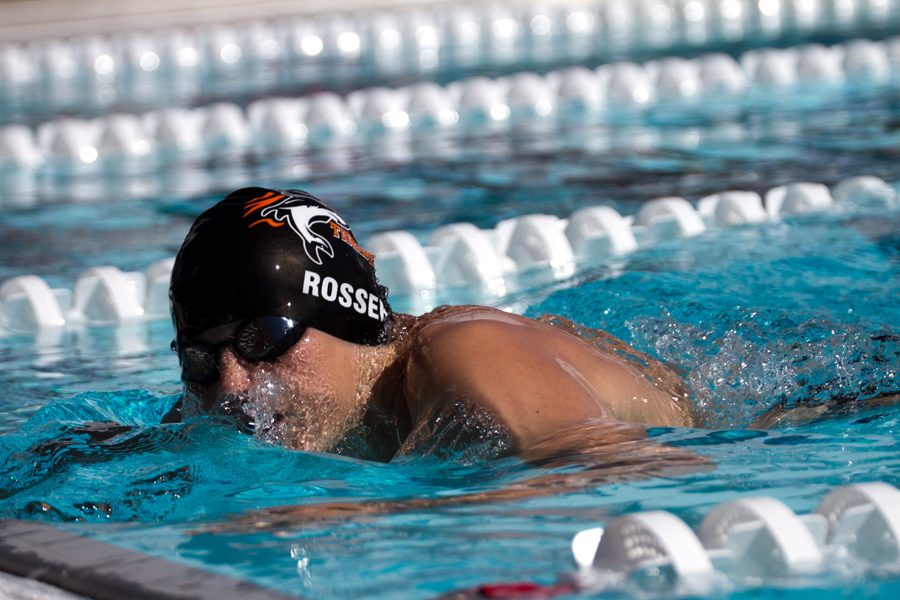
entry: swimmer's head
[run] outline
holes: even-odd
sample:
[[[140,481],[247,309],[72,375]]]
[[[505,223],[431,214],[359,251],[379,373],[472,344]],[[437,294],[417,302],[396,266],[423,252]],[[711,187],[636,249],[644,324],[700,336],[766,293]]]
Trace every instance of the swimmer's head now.
[[[207,385],[218,380],[217,348],[230,343],[239,356],[252,362],[272,361],[298,341],[308,326],[355,344],[377,345],[385,342],[392,315],[385,288],[377,283],[372,256],[359,246],[349,226],[335,210],[309,194],[298,190],[280,191],[248,187],[235,192],[199,216],[191,228],[177,256],[172,274],[169,298],[176,332],[175,347],[179,354],[183,379]]]

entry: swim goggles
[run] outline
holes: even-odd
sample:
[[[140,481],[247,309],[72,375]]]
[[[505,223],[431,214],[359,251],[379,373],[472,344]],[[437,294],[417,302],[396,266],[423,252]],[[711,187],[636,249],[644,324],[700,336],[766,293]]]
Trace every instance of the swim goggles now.
[[[240,321],[226,324],[209,329],[198,335],[188,343],[180,344],[173,340],[171,347],[178,355],[183,381],[205,385],[215,383],[220,377],[218,362],[219,349],[230,344],[238,356],[252,363],[264,361],[271,362],[283,354],[300,339],[306,329],[306,325],[285,317],[260,316]]]

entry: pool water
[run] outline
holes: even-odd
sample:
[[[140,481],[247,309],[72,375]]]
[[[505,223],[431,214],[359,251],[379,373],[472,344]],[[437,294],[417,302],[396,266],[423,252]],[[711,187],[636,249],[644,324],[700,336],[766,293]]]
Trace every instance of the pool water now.
[[[549,583],[573,569],[569,547],[573,533],[634,511],[663,509],[695,526],[715,503],[750,495],[771,495],[800,513],[811,511],[835,485],[878,480],[900,487],[900,408],[865,402],[897,390],[900,349],[900,214],[853,213],[791,219],[773,224],[721,230],[648,248],[557,282],[529,285],[498,303],[533,317],[550,312],[611,333],[677,368],[688,384],[708,429],[654,429],[650,436],[709,458],[715,468],[681,475],[601,483],[577,490],[517,500],[498,499],[498,493],[549,474],[515,458],[496,460],[424,456],[381,464],[336,456],[289,451],[240,433],[232,424],[206,417],[162,426],[159,420],[180,394],[176,359],[168,350],[172,326],[165,320],[117,327],[74,328],[0,337],[0,518],[41,519],[90,536],[308,597],[427,597],[484,583],[526,580]],[[298,157],[276,158],[245,166],[247,178],[307,188],[336,204],[363,241],[376,231],[405,228],[424,238],[438,225],[463,220],[488,228],[502,219],[537,212],[566,216],[580,207],[606,203],[632,215],[644,200],[677,194],[692,200],[726,189],[766,190],[780,184],[811,179],[829,184],[860,173],[900,182],[896,148],[900,101],[897,88],[857,89],[751,100],[718,117],[704,110],[652,114],[615,124],[564,124],[549,130],[514,130],[476,138],[449,138],[404,162],[362,145],[331,161],[313,174],[290,178],[282,166]],[[45,276],[51,284],[69,285],[84,268],[106,263],[134,271],[175,252],[193,217],[221,196],[225,185],[209,176],[189,194],[179,190],[185,179],[163,180],[153,196],[124,204],[109,192],[86,202],[65,185],[35,206],[5,206],[0,221],[0,280],[27,272]],[[803,578],[726,580],[713,593],[765,597],[897,597],[900,573],[843,565]],[[829,406],[825,418],[764,431],[749,428],[769,408]],[[394,511],[324,519],[315,504],[372,501],[396,505]],[[253,517],[253,511],[285,505],[312,506],[295,518]],[[621,597],[670,595],[626,580],[613,591]],[[494,494],[494,500],[472,503],[458,499],[476,493]]]
[[[750,494],[772,494],[798,512],[810,511],[832,486],[874,480],[900,485],[899,411],[895,408],[867,408],[865,398],[894,391],[900,356],[900,308],[895,301],[900,275],[900,217],[834,217],[719,232],[634,254],[613,278],[604,267],[562,283],[530,291],[527,314],[556,313],[611,332],[683,370],[711,430],[656,430],[658,440],[687,447],[715,461],[715,470],[682,476],[616,483],[534,499],[444,506],[321,522],[314,520],[280,523],[270,532],[214,531],[243,512],[273,506],[342,501],[432,499],[493,490],[546,473],[512,458],[492,461],[440,460],[426,457],[385,464],[286,450],[257,440],[224,423],[205,418],[177,425],[158,425],[161,417],[177,396],[176,366],[166,347],[168,324],[155,323],[134,335],[134,350],[116,344],[129,333],[99,330],[70,334],[29,362],[30,342],[6,338],[5,402],[10,406],[13,392],[25,403],[47,402],[26,423],[0,438],[3,463],[0,512],[5,517],[48,519],[96,537],[161,556],[183,560],[289,592],[322,598],[354,596],[421,597],[487,582],[522,579],[549,582],[570,569],[569,540],[576,531],[637,510],[666,509],[695,524],[717,502]],[[837,402],[833,417],[767,432],[746,430],[753,418],[774,405]],[[874,574],[838,571],[806,583],[834,590],[865,590]],[[135,426],[91,439],[83,429],[99,421]],[[771,594],[805,594],[796,581],[767,582]],[[7,422],[17,420],[16,411],[7,409]]]

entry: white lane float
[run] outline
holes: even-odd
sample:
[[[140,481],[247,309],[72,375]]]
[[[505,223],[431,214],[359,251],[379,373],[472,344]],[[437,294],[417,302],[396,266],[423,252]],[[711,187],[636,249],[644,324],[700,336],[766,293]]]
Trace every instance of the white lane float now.
[[[60,118],[37,126],[33,144],[17,125],[0,127],[0,182],[24,171],[40,175],[90,176],[100,164],[137,177],[157,162],[216,158],[243,159],[273,150],[337,147],[353,142],[381,143],[404,131],[425,135],[439,127],[470,136],[490,134],[501,130],[582,119],[606,121],[637,118],[656,107],[660,115],[671,115],[683,110],[721,111],[747,99],[752,103],[769,98],[774,90],[792,90],[814,82],[817,94],[840,93],[844,85],[885,85],[900,78],[900,38],[877,42],[854,40],[829,47],[811,44],[785,49],[767,48],[745,52],[738,60],[717,52],[690,59],[667,57],[641,64],[624,61],[603,65],[594,70],[569,67],[541,75],[527,71],[493,79],[478,75],[447,84],[421,83],[395,89],[379,87],[357,90],[344,97],[327,91],[296,98],[269,98],[252,103],[246,108],[223,102],[191,109],[167,108],[140,115],[111,114],[94,119]],[[337,33],[333,43],[348,45],[352,32]],[[410,153],[392,159],[407,161],[415,156]],[[499,28],[509,25],[507,17],[499,17]],[[324,45],[329,39],[310,36]],[[237,47],[236,42],[221,47]]]
[[[622,585],[625,580],[641,585],[654,581],[653,590],[669,589],[682,594],[701,594],[737,582],[742,586],[778,581],[787,582],[794,578],[822,572],[839,562],[844,569],[849,559],[857,569],[866,570],[900,566],[900,490],[886,483],[873,482],[842,486],[826,495],[813,513],[798,516],[784,503],[772,497],[740,498],[712,507],[695,531],[675,515],[662,511],[640,512],[616,518],[604,527],[583,530],[574,536],[571,546],[577,573],[573,578],[584,590],[595,593]]]
[[[799,182],[770,189],[763,200],[756,192],[731,190],[701,198],[696,207],[683,198],[669,197],[646,201],[635,216],[624,216],[608,205],[582,208],[565,219],[538,213],[502,221],[490,229],[481,229],[470,223],[448,224],[435,229],[425,243],[408,231],[389,231],[373,235],[362,245],[375,254],[378,278],[407,309],[418,313],[434,307],[446,294],[457,295],[463,289],[467,301],[494,302],[524,285],[563,279],[582,269],[625,257],[640,248],[682,238],[701,235],[709,229],[761,225],[785,219],[801,219],[808,215],[888,214],[900,208],[897,187],[872,176],[850,177],[831,188],[817,183]],[[109,324],[168,317],[168,286],[174,257],[155,262],[142,273],[123,273],[113,267],[91,268],[77,279],[73,291],[49,288],[44,280],[32,274],[6,280],[0,288],[0,317],[6,329],[35,331],[68,323]]]

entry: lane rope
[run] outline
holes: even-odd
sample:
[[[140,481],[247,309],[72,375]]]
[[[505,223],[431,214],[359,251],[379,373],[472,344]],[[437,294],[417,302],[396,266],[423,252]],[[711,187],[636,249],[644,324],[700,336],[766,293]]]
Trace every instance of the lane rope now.
[[[701,235],[710,229],[760,225],[817,214],[850,215],[865,214],[888,215],[900,209],[898,188],[872,176],[849,177],[831,188],[817,183],[799,182],[770,189],[764,196],[748,191],[727,191],[702,198],[695,205],[680,197],[655,198],[643,204],[635,215],[624,216],[608,205],[583,208],[564,219],[544,214],[532,214],[502,221],[487,231],[465,222],[437,227],[424,245],[409,231],[391,231],[374,234],[362,245],[376,254],[378,278],[390,289],[391,299],[412,312],[422,312],[465,291],[467,301],[497,303],[520,286],[565,279],[579,271],[667,241]],[[142,272],[123,272],[113,266],[92,267],[77,277],[73,288],[51,288],[43,278],[30,274],[14,277],[0,283],[0,331],[19,333],[86,325],[107,325],[169,318],[168,289],[174,257],[155,262]]]

